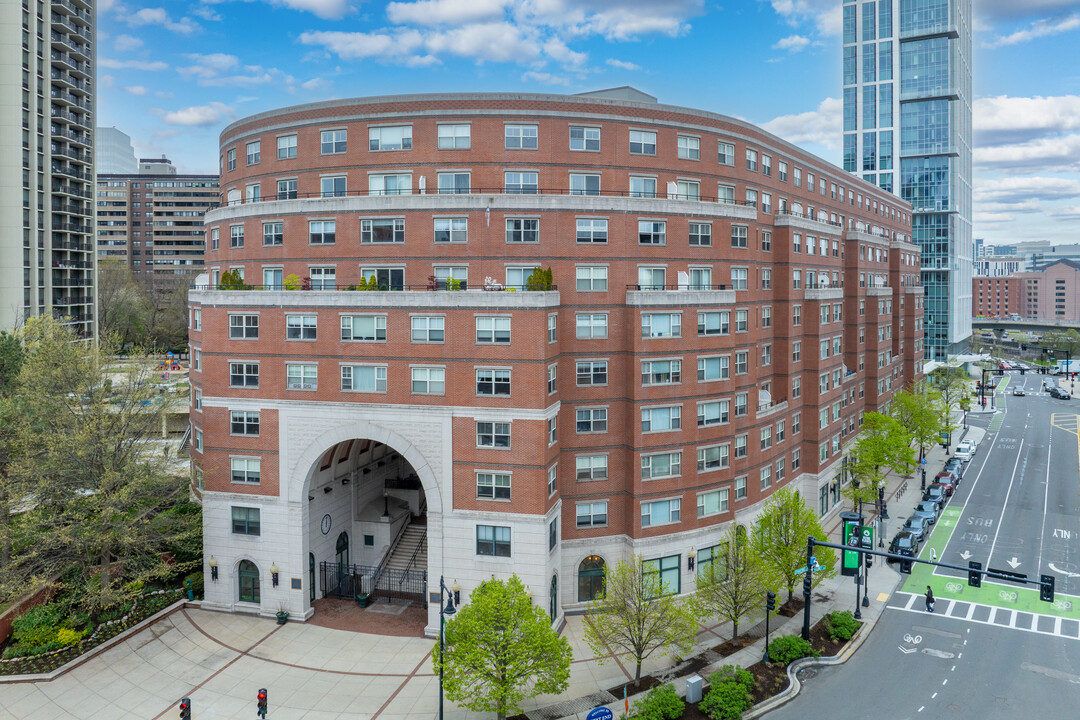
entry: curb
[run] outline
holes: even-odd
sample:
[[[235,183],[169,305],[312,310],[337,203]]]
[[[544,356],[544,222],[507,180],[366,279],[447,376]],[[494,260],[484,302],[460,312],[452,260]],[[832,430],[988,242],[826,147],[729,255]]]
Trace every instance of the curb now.
[[[48,673],[0,676],[0,685],[36,682],[49,682],[67,673],[100,654],[113,647],[161,619],[183,608],[189,601],[183,598],[152,615],[135,625]]]

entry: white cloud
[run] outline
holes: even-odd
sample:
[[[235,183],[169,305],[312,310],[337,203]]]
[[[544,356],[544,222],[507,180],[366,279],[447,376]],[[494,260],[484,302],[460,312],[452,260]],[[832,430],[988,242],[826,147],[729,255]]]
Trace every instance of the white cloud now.
[[[842,4],[833,0],[759,0],[759,2],[768,2],[776,13],[782,17],[789,25],[796,26],[804,22],[811,22],[821,35],[839,35],[842,29]]]
[[[168,69],[169,65],[162,61],[122,60],[117,60],[106,58],[102,58],[97,61],[100,67],[116,69],[130,69],[155,72],[163,71]]]
[[[588,58],[586,53],[572,51],[561,39],[553,37],[544,42],[543,47],[544,54],[563,65],[570,68],[577,68],[585,64]]]
[[[821,145],[833,150],[840,149],[842,133],[842,100],[835,98],[825,98],[816,110],[792,115],[781,116],[760,125],[767,131],[797,145],[803,145],[812,143]]]
[[[114,40],[114,46],[117,51],[123,52],[136,49],[143,46],[143,41],[136,37],[125,34],[121,34]]]
[[[115,78],[111,75],[105,74],[100,76],[99,77],[98,82],[100,86],[105,87],[113,87],[115,83]]]
[[[321,46],[345,60],[360,60],[370,58],[385,60],[403,60],[423,47],[423,36],[417,30],[401,30],[371,33],[335,31],[308,31],[301,34],[299,40],[303,45]]]
[[[1080,28],[1080,15],[1073,14],[1065,17],[1047,18],[1034,21],[1028,28],[1016,31],[1006,36],[1000,36],[989,42],[984,43],[983,47],[992,48],[1021,44],[1042,37],[1059,34]]]
[[[1020,173],[1037,172],[1071,172],[1080,171],[1080,134],[1073,134],[1062,137],[1040,138],[1026,142],[988,147],[975,147],[974,152],[974,160],[977,165],[1006,172]]]
[[[148,93],[148,89],[143,86],[135,85],[137,86],[129,86],[122,88],[126,92],[133,95],[140,96],[146,95]]]
[[[541,53],[541,45],[534,36],[519,26],[504,21],[463,26],[427,36],[424,43],[429,52],[436,55],[443,52],[462,57],[473,58],[482,61],[528,63],[539,57]]]
[[[527,71],[521,77],[522,82],[533,81],[547,85],[569,85],[569,81],[563,78],[545,72]]]
[[[1071,221],[1080,220],[1080,205],[1075,205],[1048,209],[1047,214],[1051,217],[1058,220],[1067,220]]]
[[[973,10],[978,20],[983,21],[997,19],[1010,19],[1055,13],[1080,8],[1080,4],[1075,0],[1024,0],[1020,2],[1013,0],[979,0],[973,3]]]
[[[143,8],[134,13],[121,15],[120,18],[130,26],[135,27],[150,25],[157,25],[179,34],[188,35],[202,28],[189,18],[183,17],[178,21],[174,21],[164,8]]]
[[[230,118],[234,115],[233,109],[223,103],[217,102],[212,102],[206,105],[186,107],[175,111],[166,111],[159,109],[151,109],[152,113],[159,115],[166,124],[185,127],[205,127],[220,123]]]
[[[352,11],[351,4],[352,0],[261,0],[272,6],[282,7],[303,12],[310,12],[320,18],[330,20],[338,20],[343,18]],[[225,3],[232,0],[201,0],[206,5],[213,5]],[[257,0],[241,0],[245,2],[252,2]],[[202,15],[193,10],[193,13]]]
[[[1080,129],[1080,95],[1017,97],[1003,96],[976,99],[973,105],[973,127],[977,133],[1007,133],[1066,132]]]
[[[417,30],[400,28],[372,33],[332,31],[311,31],[302,33],[299,39],[302,44],[320,46],[346,60],[361,60],[370,58],[382,61],[399,62],[411,65],[427,65],[437,63],[439,54],[448,54],[484,61],[528,63],[541,58],[542,49],[538,40],[518,26],[503,22],[461,26],[442,32],[423,33]],[[571,61],[579,54],[553,45],[552,50]]]
[[[178,72],[185,77],[211,78],[240,66],[240,59],[234,55],[222,53],[203,54],[191,53],[183,56],[193,61],[193,65],[177,68]]]
[[[316,77],[301,83],[300,87],[306,91],[317,92],[324,92],[330,89],[331,85],[330,81],[320,77]]]
[[[632,71],[636,71],[641,69],[641,66],[634,63],[611,58],[606,60],[606,64],[613,67],[623,70]]]
[[[789,52],[796,53],[804,49],[810,45],[810,40],[803,36],[796,34],[783,38],[772,46],[773,49],[784,50],[788,50]]]
[[[104,13],[110,10],[115,4],[115,0],[98,0],[96,4],[96,9],[99,14]]]
[[[499,20],[503,18],[506,7],[512,0],[420,0],[416,2],[391,2],[386,7],[386,14],[391,23],[399,25],[410,24],[432,26],[461,25]]]
[[[207,21],[215,22],[222,21],[223,17],[218,13],[212,9],[204,5],[196,5],[191,8],[191,13]]]
[[[1052,200],[1076,196],[1080,197],[1080,180],[1041,176],[1029,176],[1027,177],[1007,177],[983,179],[974,186],[974,198],[976,202],[985,203],[995,202],[1002,203],[1016,203],[1031,200]]]

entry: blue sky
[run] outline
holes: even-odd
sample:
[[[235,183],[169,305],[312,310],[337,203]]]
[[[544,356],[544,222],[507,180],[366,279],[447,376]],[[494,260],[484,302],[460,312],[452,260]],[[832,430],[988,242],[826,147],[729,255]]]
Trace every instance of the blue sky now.
[[[839,164],[841,136],[840,0],[401,0],[99,0],[99,124],[116,126],[131,136],[139,156],[167,155],[184,172],[217,172],[218,133],[232,120],[272,108],[332,98],[383,94],[462,91],[577,92],[630,84],[667,102],[744,118]],[[975,235],[997,244],[1025,240],[1080,241],[1080,55],[1080,0],[974,0]]]

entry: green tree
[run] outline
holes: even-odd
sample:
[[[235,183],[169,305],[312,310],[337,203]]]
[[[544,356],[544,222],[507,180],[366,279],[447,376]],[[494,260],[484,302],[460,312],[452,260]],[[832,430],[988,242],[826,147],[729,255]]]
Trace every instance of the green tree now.
[[[919,460],[925,455],[925,449],[938,442],[939,437],[943,403],[940,394],[937,390],[925,383],[913,384],[906,389],[896,394],[890,406],[889,414],[899,422],[919,446]]]
[[[850,454],[852,462],[847,466],[856,482],[850,483],[844,491],[854,502],[876,502],[878,495],[878,489],[885,483],[885,470],[891,470],[899,474],[910,474],[916,466],[915,451],[911,445],[912,437],[896,419],[880,413],[868,412],[863,415],[863,425]]]
[[[441,658],[437,644],[433,656],[434,673],[442,666],[446,696],[472,711],[495,712],[499,720],[518,712],[521,701],[542,694],[561,693],[567,689],[572,652],[568,640],[558,636],[547,613],[534,605],[518,577],[514,575],[506,581],[492,579],[481,583],[445,627],[445,650]]]
[[[971,393],[971,379],[964,370],[958,367],[942,366],[932,371],[926,382],[939,393],[941,400],[941,421],[939,427],[940,432],[950,436],[958,427],[953,418],[953,408],[962,408],[965,403],[965,398],[969,401]]]
[[[165,559],[166,552],[195,559],[189,563],[197,566],[202,527],[198,513],[188,512],[189,481],[184,474],[173,472],[157,441],[170,402],[151,383],[155,368],[146,359],[115,365],[116,341],[104,337],[97,346],[78,342],[72,330],[49,317],[31,319],[23,330],[27,355],[19,374],[18,391],[25,399],[31,416],[20,425],[29,451],[18,460],[23,477],[33,477],[32,494],[27,495],[20,522],[35,541],[15,553],[0,582],[0,594],[25,591],[58,574],[86,608],[113,606],[125,596],[124,582],[160,580],[189,568]]]
[[[607,565],[604,570],[604,596],[590,601],[585,622],[585,639],[601,663],[611,656],[611,647],[626,651],[635,662],[634,685],[640,685],[642,662],[654,653],[684,652],[691,647],[697,631],[697,621],[685,600],[677,596],[662,581],[659,574],[648,569],[640,556],[636,555],[629,560],[619,560],[614,567]]]
[[[97,277],[98,303],[98,322],[99,334],[113,336],[119,339],[121,345],[141,342],[146,331],[146,321],[147,309],[144,289],[140,287],[128,265],[122,261],[114,258],[103,258],[99,260]]]
[[[23,345],[16,336],[5,332],[0,332],[0,575],[10,562],[14,535],[13,531],[12,514],[15,509],[14,505],[21,502],[24,493],[20,481],[21,477],[17,471],[16,461],[23,453],[22,435],[20,431],[26,406],[22,397],[15,392],[17,379],[24,359]]]
[[[765,564],[746,537],[744,527],[732,524],[722,536],[718,554],[714,554],[712,562],[698,572],[698,589],[693,601],[699,617],[718,617],[733,624],[732,642],[737,642],[739,625],[741,618],[757,616],[764,609],[766,592],[769,588]]]
[[[806,566],[806,548],[808,535],[827,543],[827,537],[814,510],[807,506],[799,493],[788,486],[774,492],[764,506],[750,533],[751,553],[760,559],[769,585],[786,588],[788,595],[786,602],[790,605],[793,601],[794,587],[801,577]],[[830,548],[817,548],[816,555],[819,564],[828,568],[823,572],[814,573],[815,581],[835,575],[835,559]]]
[[[183,349],[187,343],[189,278],[182,276],[154,276],[145,283],[144,292],[146,312],[146,331],[149,338],[141,339],[140,344],[156,346],[159,351],[163,349]],[[251,289],[240,280],[241,289]]]

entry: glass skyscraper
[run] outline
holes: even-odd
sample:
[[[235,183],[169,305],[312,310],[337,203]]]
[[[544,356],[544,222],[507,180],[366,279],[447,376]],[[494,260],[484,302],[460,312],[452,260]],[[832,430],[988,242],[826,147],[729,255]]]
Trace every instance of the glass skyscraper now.
[[[971,0],[843,0],[843,168],[913,204],[913,239],[922,249],[922,281],[925,291],[925,359],[944,360],[947,355],[965,351],[971,332],[972,294],[972,215]]]

